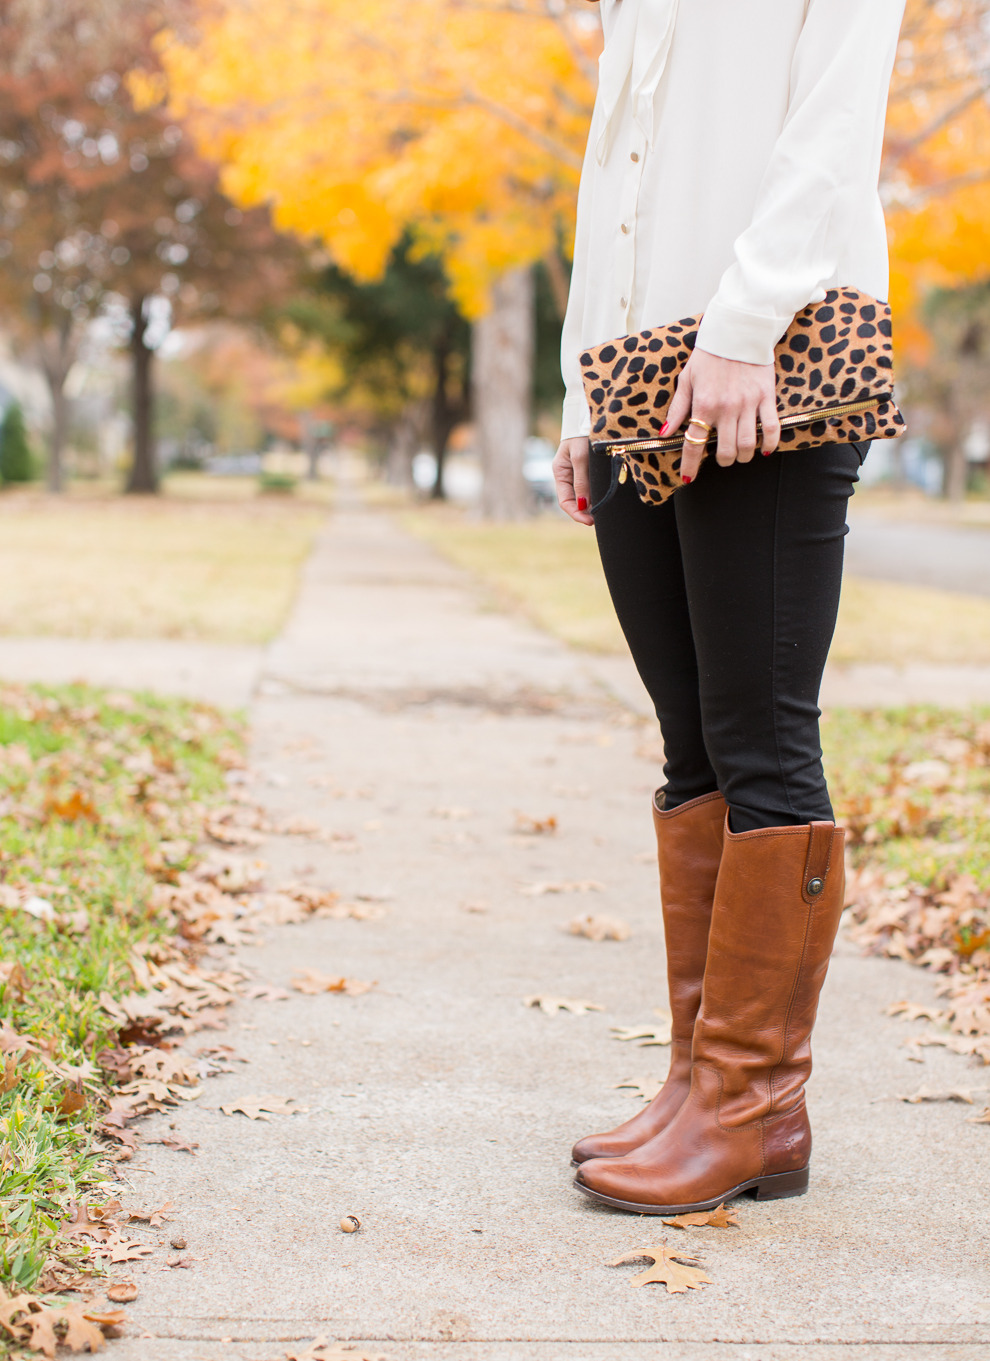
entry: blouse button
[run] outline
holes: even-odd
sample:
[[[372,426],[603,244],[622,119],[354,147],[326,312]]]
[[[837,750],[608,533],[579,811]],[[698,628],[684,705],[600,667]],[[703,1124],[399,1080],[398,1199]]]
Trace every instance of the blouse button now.
[[[630,230],[629,224],[625,223],[622,223],[620,228],[623,234],[628,234]]]
[[[630,153],[630,159],[634,162],[638,162],[639,158],[639,153],[635,151]]]
[[[628,303],[628,299],[625,297],[620,297],[620,306],[624,309]]]

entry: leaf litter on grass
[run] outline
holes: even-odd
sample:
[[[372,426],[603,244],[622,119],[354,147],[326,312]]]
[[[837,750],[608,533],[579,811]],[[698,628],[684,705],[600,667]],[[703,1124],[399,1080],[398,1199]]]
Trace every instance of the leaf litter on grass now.
[[[242,733],[234,722],[205,705],[106,692],[80,686],[56,688],[0,685],[0,1078],[0,1197],[8,1215],[0,1257],[0,1280],[28,1303],[8,1314],[6,1332],[28,1350],[83,1337],[88,1316],[49,1298],[58,1291],[90,1291],[109,1265],[140,1259],[154,1250],[87,1203],[89,1193],[139,1150],[139,1117],[197,1098],[204,1078],[230,1069],[231,1048],[205,1044],[192,1056],[182,1048],[194,1034],[225,1028],[227,1010],[251,981],[250,971],[217,958],[230,946],[257,942],[264,926],[319,917],[368,919],[382,915],[376,898],[343,903],[335,891],[295,882],[265,888],[266,865],[234,848],[267,835],[320,836],[325,833],[298,820],[273,820],[247,804],[234,777],[243,770]],[[191,1155],[198,1146],[177,1135],[154,1141]]]
[[[901,959],[924,968],[937,978],[936,991],[943,1005],[932,1007],[898,1001],[888,1011],[911,1020],[927,1020],[941,1029],[929,1038],[913,1037],[909,1044],[912,1059],[923,1062],[923,1048],[941,1044],[978,1062],[990,1063],[990,711],[981,708],[961,712],[919,707],[899,711],[834,712],[824,721],[824,743],[830,766],[837,821],[846,826],[851,862],[847,879],[847,932],[866,952]]]

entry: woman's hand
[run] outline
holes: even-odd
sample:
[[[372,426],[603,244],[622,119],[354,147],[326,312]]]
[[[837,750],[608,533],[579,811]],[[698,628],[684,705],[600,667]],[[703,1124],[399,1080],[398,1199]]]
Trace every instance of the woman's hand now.
[[[590,503],[590,477],[589,473],[590,441],[588,437],[572,437],[562,440],[552,463],[558,500],[561,507],[576,523],[591,526],[594,522],[588,511]]]
[[[757,418],[762,426],[761,448],[764,454],[771,454],[778,445],[780,432],[775,393],[775,372],[773,364],[759,365],[725,359],[696,348],[682,371],[668,414],[667,430],[674,433],[688,418],[695,418],[718,430],[717,462],[723,466],[752,460],[757,446]],[[686,438],[681,461],[681,481],[688,483],[696,476],[704,450],[703,445],[689,443]],[[706,433],[702,427],[689,425],[684,434],[699,441]]]

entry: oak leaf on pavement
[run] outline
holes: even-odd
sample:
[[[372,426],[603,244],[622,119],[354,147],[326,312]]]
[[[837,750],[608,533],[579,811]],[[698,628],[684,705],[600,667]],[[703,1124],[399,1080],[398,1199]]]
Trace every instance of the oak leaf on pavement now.
[[[631,1077],[614,1085],[616,1089],[632,1089],[648,1104],[658,1095],[664,1084],[663,1080],[650,1077]]]
[[[352,996],[362,995],[375,987],[375,983],[338,976],[327,975],[314,968],[306,968],[297,971],[291,983],[294,989],[308,995],[315,995],[325,992],[337,993]]]
[[[651,1283],[664,1283],[668,1293],[684,1293],[690,1289],[696,1289],[713,1281],[696,1264],[696,1259],[668,1252],[665,1243],[655,1248],[643,1248],[631,1251],[612,1261],[609,1265],[616,1266],[645,1258],[652,1262],[651,1266],[631,1279],[629,1284],[636,1287]]]
[[[527,1007],[536,1007],[546,1014],[552,1016],[564,1011],[579,1015],[592,1011],[604,1011],[603,1006],[586,1000],[564,998],[541,994],[534,994],[523,999],[523,1004]]]
[[[324,1337],[320,1336],[303,1349],[293,1349],[285,1353],[286,1361],[389,1361],[388,1357],[382,1353],[368,1351],[361,1347],[346,1346],[338,1343],[331,1344]]]
[[[169,1212],[175,1208],[173,1202],[169,1201],[164,1202],[159,1208],[152,1210],[146,1210],[136,1209],[128,1211],[128,1221],[146,1222],[150,1227],[157,1227],[166,1222],[174,1219],[175,1215]]]
[[[625,1042],[634,1042],[638,1047],[659,1046],[667,1046],[671,1043],[672,1035],[672,1019],[668,1016],[657,1024],[641,1027],[610,1027],[614,1039]]]
[[[731,1208],[726,1210],[724,1203],[709,1211],[691,1212],[681,1214],[662,1221],[665,1225],[682,1229],[697,1226],[708,1226],[717,1228],[738,1227],[739,1223],[736,1210]]]
[[[628,925],[620,920],[603,915],[599,916],[588,914],[573,919],[566,928],[571,934],[584,937],[597,942],[609,940],[623,941],[629,938],[630,932]]]
[[[308,1110],[308,1107],[300,1106],[291,1098],[285,1099],[277,1096],[249,1095],[235,1102],[219,1107],[224,1114],[231,1115],[242,1113],[252,1120],[269,1120],[272,1114],[292,1114]]]

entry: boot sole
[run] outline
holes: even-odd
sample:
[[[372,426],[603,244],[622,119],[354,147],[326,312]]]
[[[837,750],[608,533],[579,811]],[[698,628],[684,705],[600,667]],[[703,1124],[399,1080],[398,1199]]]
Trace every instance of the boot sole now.
[[[667,1215],[708,1211],[745,1193],[750,1192],[756,1200],[768,1200],[786,1198],[802,1195],[809,1189],[809,1167],[797,1171],[756,1178],[743,1182],[711,1199],[693,1203],[674,1205],[658,1205],[624,1201],[601,1193],[585,1185],[575,1177],[574,1185],[587,1196],[601,1203],[638,1214]]]

